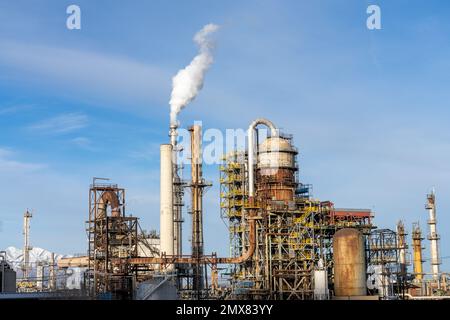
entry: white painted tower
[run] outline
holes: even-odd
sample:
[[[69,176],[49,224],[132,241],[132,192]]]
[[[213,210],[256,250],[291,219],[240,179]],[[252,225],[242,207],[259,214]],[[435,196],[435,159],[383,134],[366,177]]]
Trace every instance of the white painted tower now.
[[[30,252],[32,248],[30,244],[30,221],[32,217],[32,213],[27,210],[24,214],[23,229],[24,242],[23,253],[23,264],[22,269],[23,273],[23,277],[26,281],[28,279],[30,272],[30,264],[29,260]]]
[[[429,228],[429,232],[428,239],[430,240],[431,262],[431,270],[434,280],[439,281],[440,266],[441,262],[440,263],[439,253],[438,242],[440,238],[437,232],[436,223],[437,225],[436,216],[435,197],[435,193],[434,188],[431,193],[427,195],[427,201],[426,208],[429,214],[429,218],[428,222]]]

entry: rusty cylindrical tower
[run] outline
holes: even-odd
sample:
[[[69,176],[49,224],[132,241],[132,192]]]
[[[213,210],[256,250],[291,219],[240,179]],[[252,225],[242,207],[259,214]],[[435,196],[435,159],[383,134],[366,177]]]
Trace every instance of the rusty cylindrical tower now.
[[[366,274],[365,247],[364,238],[360,231],[348,228],[346,229],[342,229],[336,232],[333,239],[334,273],[334,284],[335,296],[341,297],[344,296],[362,296],[366,295]]]
[[[258,197],[262,200],[271,200],[288,202],[294,199],[296,184],[295,173],[297,169],[295,158],[297,154],[297,150],[293,147],[289,138],[278,135],[279,136],[269,137],[260,144],[258,148],[257,177],[257,191]]]

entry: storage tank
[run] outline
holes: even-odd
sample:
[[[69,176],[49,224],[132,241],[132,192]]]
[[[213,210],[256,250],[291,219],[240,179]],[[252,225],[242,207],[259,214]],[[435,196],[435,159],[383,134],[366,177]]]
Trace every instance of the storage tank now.
[[[348,229],[342,229],[336,232],[333,239],[334,278],[334,284],[335,296],[366,296],[366,274],[365,251],[365,245],[363,236],[361,232],[355,229],[346,228]]]
[[[295,176],[295,172],[297,168],[295,160],[297,150],[292,146],[290,138],[285,136],[274,136],[268,138],[261,143],[258,148],[257,175],[257,188],[259,197],[267,200],[286,201],[293,201],[296,185]]]

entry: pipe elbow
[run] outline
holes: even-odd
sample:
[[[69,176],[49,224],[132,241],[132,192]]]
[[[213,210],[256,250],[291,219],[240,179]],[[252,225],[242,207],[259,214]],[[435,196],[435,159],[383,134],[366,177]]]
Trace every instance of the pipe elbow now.
[[[259,119],[255,119],[250,125],[248,131],[249,129],[249,132],[254,130],[259,124],[262,124],[266,126],[270,129],[271,133],[271,136],[278,136],[278,130],[274,123],[267,119],[263,118],[257,118]]]

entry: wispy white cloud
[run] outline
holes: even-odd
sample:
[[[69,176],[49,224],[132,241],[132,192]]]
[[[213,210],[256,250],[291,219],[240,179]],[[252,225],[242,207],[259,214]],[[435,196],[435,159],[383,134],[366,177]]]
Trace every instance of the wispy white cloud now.
[[[116,107],[118,103],[133,106],[133,108],[148,108],[151,102],[165,103],[169,94],[171,73],[166,71],[160,67],[137,61],[124,57],[82,50],[4,41],[0,41],[0,64],[12,79],[20,79],[22,83],[30,83],[53,92],[57,91],[62,95],[76,95],[79,100],[109,104]]]
[[[45,133],[58,134],[63,134],[84,128],[88,125],[88,118],[86,115],[78,113],[66,113],[68,114],[63,114],[43,120],[28,127],[30,130],[37,131]]]
[[[8,106],[0,106],[0,116],[21,112],[28,110],[34,107],[32,106],[34,105],[30,105],[24,104],[25,105],[20,104],[16,105]]]
[[[97,149],[93,146],[92,141],[92,140],[86,137],[80,137],[82,136],[71,139],[70,141],[77,146],[83,149],[91,151],[95,151]]]
[[[14,151],[8,148],[0,148],[0,172],[13,172],[24,173],[34,171],[45,168],[45,165],[41,164],[20,161],[13,159],[16,155]]]

